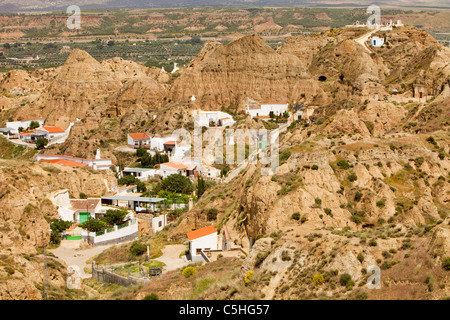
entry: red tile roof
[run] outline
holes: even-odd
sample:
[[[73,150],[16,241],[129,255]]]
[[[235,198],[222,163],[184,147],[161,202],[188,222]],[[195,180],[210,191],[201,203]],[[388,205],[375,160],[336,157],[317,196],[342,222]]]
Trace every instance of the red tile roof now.
[[[65,132],[61,127],[51,126],[44,126],[41,128],[49,133],[61,133]]]
[[[150,139],[150,137],[145,133],[129,133],[128,135],[134,140],[146,139]]]
[[[176,143],[176,141],[168,141],[163,144],[165,145],[175,145]]]
[[[71,167],[81,167],[88,166],[88,164],[86,163],[82,163],[74,161],[62,159],[43,159],[42,162],[48,162],[53,163],[64,166]]]
[[[161,165],[167,166],[178,170],[182,169],[186,169],[187,167],[188,166],[181,163],[169,162],[165,162],[167,163],[161,163]]]
[[[192,231],[187,233],[188,239],[191,241],[201,237],[203,237],[217,232],[213,225],[211,225],[206,227]]]

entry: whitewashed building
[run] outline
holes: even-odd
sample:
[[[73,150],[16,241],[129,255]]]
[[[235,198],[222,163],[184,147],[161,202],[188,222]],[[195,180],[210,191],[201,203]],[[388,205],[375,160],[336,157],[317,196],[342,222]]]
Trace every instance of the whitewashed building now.
[[[202,256],[202,251],[213,250],[218,250],[218,237],[217,232],[213,225],[211,225],[206,227],[192,231],[187,233],[187,236],[189,240],[189,249],[190,255],[192,262],[199,261],[203,261],[204,259]]]
[[[157,169],[147,168],[125,168],[122,172],[122,177],[125,177],[129,175],[132,175],[141,181],[146,181],[151,177],[157,176],[159,172]]]
[[[160,175],[164,178],[165,178],[173,174],[177,174],[186,175],[187,173],[188,166],[184,164],[180,163],[172,162],[168,162],[164,163],[160,163]]]
[[[381,47],[384,43],[384,38],[380,38],[376,36],[375,36],[370,39],[370,41],[371,45],[375,47]]]
[[[246,110],[247,114],[251,116],[252,118],[257,117],[263,119],[269,117],[272,112],[274,116],[280,116],[288,110],[288,103],[262,103],[259,105],[254,105],[248,104]]]
[[[221,127],[230,126],[234,124],[235,122],[230,114],[220,111],[208,111],[194,110],[194,118],[198,125],[208,127],[214,127],[218,126]]]
[[[151,138],[150,137],[150,136],[145,133],[129,133],[127,136],[127,142],[129,146],[138,147],[145,147],[150,145]]]

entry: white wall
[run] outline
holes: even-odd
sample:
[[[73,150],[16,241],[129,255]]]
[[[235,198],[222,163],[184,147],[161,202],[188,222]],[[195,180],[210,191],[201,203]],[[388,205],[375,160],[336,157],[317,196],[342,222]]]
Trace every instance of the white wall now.
[[[203,249],[208,248],[212,250],[217,250],[218,240],[218,236],[216,231],[215,233],[195,239],[191,241],[190,242],[190,254],[193,262],[196,261],[202,261],[203,259],[201,255],[202,254],[196,254],[197,249]]]
[[[168,223],[167,218],[167,214],[163,215],[153,217],[152,222],[152,228],[154,233],[158,232],[164,229],[165,225],[166,227]],[[161,227],[160,225],[161,222]]]
[[[259,109],[251,109],[247,106],[247,112],[251,117],[262,116],[269,116],[270,112],[273,111],[274,115],[282,115],[288,108],[288,104],[279,103],[275,103],[265,104],[264,103],[260,105],[262,107]]]
[[[126,227],[119,229],[115,226],[115,230],[111,232],[98,236],[95,235],[95,232],[87,232],[89,231],[83,229],[81,233],[84,240],[86,238],[89,233],[90,241],[94,241],[94,244],[101,242],[109,241],[128,236],[138,232],[138,223],[137,219],[134,219],[134,222],[130,222],[130,225]]]

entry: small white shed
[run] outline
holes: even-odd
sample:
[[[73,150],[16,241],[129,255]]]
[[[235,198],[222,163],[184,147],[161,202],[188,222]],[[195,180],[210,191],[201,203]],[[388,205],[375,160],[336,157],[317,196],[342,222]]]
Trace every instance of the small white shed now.
[[[187,234],[189,241],[189,249],[192,262],[198,261],[202,261],[204,260],[201,254],[202,250],[217,250],[218,241],[218,237],[217,232],[213,225],[211,225],[206,227],[189,232]]]

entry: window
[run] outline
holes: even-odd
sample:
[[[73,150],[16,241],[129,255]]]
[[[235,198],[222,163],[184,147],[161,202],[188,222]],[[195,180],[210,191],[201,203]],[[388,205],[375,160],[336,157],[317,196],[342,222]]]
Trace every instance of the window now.
[[[162,221],[159,221],[158,226],[161,227],[162,225]]]
[[[196,254],[199,254],[197,255],[201,254],[201,250],[203,250],[201,248],[197,248],[196,250]]]

